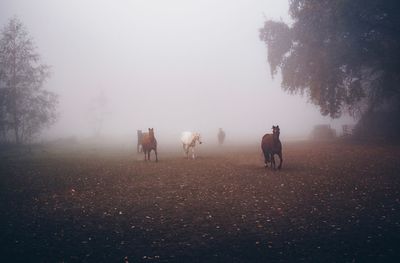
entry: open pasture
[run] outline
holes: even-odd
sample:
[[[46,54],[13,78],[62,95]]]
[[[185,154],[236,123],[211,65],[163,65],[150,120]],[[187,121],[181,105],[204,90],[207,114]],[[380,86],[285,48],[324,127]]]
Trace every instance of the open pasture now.
[[[0,164],[0,208],[1,262],[50,262],[288,262],[398,262],[400,255],[400,147],[337,142],[325,143],[292,142],[283,144],[283,167],[279,172],[264,168],[260,145],[200,149],[196,160],[186,160],[178,150],[159,149],[159,163],[142,161],[143,155],[134,153],[135,149],[123,151],[81,150],[59,151],[52,149],[18,157],[2,152]]]

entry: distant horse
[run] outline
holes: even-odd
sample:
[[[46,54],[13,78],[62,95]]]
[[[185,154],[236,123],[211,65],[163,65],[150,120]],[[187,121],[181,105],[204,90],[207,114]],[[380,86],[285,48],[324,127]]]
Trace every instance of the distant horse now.
[[[218,137],[218,141],[221,146],[224,142],[226,134],[225,133],[222,129],[223,128],[219,128]]]
[[[195,152],[194,150],[196,145],[196,141],[200,143],[198,144],[202,144],[202,142],[200,138],[200,134],[186,131],[187,132],[183,132],[181,137],[181,141],[183,145],[183,149],[185,153],[187,158],[189,159],[189,153],[190,147],[192,150],[192,158],[195,159]]]
[[[142,147],[141,143],[143,136],[143,134],[142,130],[137,130],[137,153],[143,152],[142,151]]]
[[[148,133],[142,133],[142,137],[141,142],[142,150],[144,153],[145,157],[145,161],[149,160],[150,162],[150,154],[151,150],[154,150],[156,158],[156,162],[158,162],[157,149],[157,141],[154,135],[154,130],[153,128],[149,128],[148,131]]]
[[[275,169],[275,162],[274,155],[276,154],[278,155],[280,159],[280,163],[277,169],[281,169],[283,160],[282,155],[282,146],[281,142],[279,138],[280,134],[280,130],[279,126],[274,126],[272,127],[273,131],[273,134],[265,134],[262,139],[261,146],[264,155],[265,161],[265,167],[268,167],[268,162],[271,162],[271,167]]]

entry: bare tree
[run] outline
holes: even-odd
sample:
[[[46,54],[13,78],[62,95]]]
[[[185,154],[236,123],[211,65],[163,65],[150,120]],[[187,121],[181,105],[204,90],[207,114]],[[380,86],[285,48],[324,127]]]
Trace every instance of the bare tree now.
[[[98,96],[91,100],[89,108],[89,118],[88,122],[92,129],[95,137],[99,136],[103,127],[103,124],[105,120],[107,115],[109,114],[108,109],[108,100],[105,94],[101,91]]]
[[[1,31],[0,42],[0,139],[4,141],[12,141],[18,144],[29,141],[34,136],[40,133],[44,127],[54,123],[56,119],[56,108],[58,101],[56,94],[44,89],[43,85],[50,75],[49,66],[40,63],[40,57],[36,50],[32,40],[24,26],[18,18],[14,16]]]

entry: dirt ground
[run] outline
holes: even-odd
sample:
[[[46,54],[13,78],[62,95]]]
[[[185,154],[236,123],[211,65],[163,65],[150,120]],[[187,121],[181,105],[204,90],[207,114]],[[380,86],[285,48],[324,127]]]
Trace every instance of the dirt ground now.
[[[0,164],[0,262],[303,262],[400,262],[400,146],[370,145],[343,142],[323,143],[291,142],[283,145],[284,162],[282,171],[264,169],[259,145],[200,149],[197,160],[186,160],[180,152],[160,149],[159,162],[145,162],[131,150],[116,152],[94,149],[86,151],[77,150],[61,151],[43,149],[36,153],[19,156],[2,153]]]

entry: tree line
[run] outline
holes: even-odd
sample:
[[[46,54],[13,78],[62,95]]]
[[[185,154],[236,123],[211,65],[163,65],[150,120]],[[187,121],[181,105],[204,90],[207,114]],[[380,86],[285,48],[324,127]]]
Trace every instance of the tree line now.
[[[289,0],[289,11],[292,21],[288,24],[281,21],[267,20],[260,30],[260,38],[266,45],[268,50],[267,57],[272,75],[282,74],[282,88],[287,92],[306,95],[310,101],[319,107],[321,114],[336,118],[346,112],[359,119],[358,132],[395,137],[400,137],[400,84],[400,2],[393,0]],[[50,74],[50,67],[42,63],[33,41],[21,21],[15,16],[9,20],[0,33],[0,143],[14,143],[19,144],[28,142],[37,136],[42,130],[55,122],[57,118],[58,95],[44,88]],[[96,122],[97,126],[101,127],[101,122]]]

